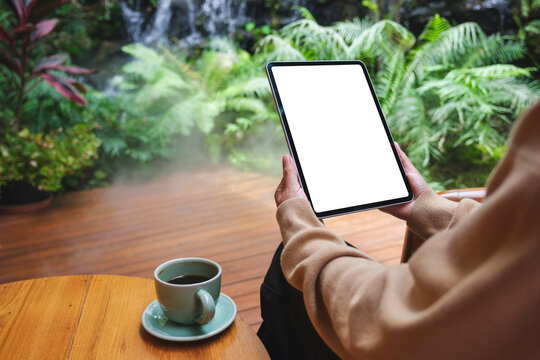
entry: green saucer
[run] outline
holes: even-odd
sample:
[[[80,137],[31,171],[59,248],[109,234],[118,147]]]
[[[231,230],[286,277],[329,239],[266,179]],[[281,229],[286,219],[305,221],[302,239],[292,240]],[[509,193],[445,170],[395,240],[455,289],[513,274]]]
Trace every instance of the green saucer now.
[[[164,314],[157,300],[153,301],[144,311],[142,317],[142,324],[146,331],[155,336],[162,339],[171,341],[184,342],[200,340],[216,335],[224,330],[234,321],[237,311],[234,301],[227,295],[221,293],[216,305],[214,318],[206,324],[202,325],[197,324],[189,325],[184,325],[178,324],[168,319]]]

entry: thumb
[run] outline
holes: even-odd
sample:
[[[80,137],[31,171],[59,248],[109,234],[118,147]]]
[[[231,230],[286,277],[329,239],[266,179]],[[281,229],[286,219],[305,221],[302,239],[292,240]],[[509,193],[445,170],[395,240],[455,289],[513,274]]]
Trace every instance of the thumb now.
[[[399,156],[405,171],[408,172],[412,171],[416,171],[416,169],[408,157],[405,153],[401,148],[397,142],[394,142],[395,145],[397,149],[398,153]]]
[[[298,175],[291,156],[289,155],[284,155],[282,159],[283,165],[283,178],[285,181],[285,187],[296,186],[294,185],[299,185],[298,179]]]

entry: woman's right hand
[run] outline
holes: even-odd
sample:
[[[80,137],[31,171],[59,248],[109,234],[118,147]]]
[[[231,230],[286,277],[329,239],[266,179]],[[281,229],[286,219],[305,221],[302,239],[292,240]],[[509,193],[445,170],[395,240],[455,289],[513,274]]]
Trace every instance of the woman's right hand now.
[[[401,149],[398,143],[394,142],[395,145],[404,168],[405,173],[413,191],[413,200],[407,203],[380,208],[380,210],[403,220],[407,220],[410,211],[416,200],[425,190],[430,188],[422,176],[414,166],[405,153]]]

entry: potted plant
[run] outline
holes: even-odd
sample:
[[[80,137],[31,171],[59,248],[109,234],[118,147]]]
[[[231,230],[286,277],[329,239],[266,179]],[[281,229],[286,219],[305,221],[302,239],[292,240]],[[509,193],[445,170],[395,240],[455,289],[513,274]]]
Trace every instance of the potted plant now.
[[[61,75],[67,73],[80,75],[94,72],[85,68],[65,65],[66,56],[57,54],[44,56],[41,48],[42,38],[50,34],[59,20],[45,17],[70,0],[10,0],[12,16],[9,26],[4,27],[0,26],[0,77],[5,82],[0,90],[0,94],[7,106],[0,112],[0,124],[3,129],[0,139],[0,207],[21,210],[20,204],[42,201],[46,205],[49,192],[61,189],[63,176],[80,173],[84,168],[91,165],[96,157],[99,141],[92,132],[92,127],[87,124],[79,124],[69,129],[58,128],[47,133],[37,132],[32,134],[32,119],[26,119],[23,115],[23,109],[30,92],[37,86],[44,81],[66,98],[82,106],[87,104],[83,94],[87,91],[82,83]]]

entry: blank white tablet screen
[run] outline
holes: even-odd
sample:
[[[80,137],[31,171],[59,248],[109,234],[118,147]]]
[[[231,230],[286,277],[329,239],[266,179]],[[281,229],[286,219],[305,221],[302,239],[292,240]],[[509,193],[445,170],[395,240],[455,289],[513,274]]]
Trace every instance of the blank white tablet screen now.
[[[322,212],[407,197],[408,193],[364,73],[362,67],[356,64],[336,65],[272,66],[272,71],[309,193],[313,207],[316,212]]]

